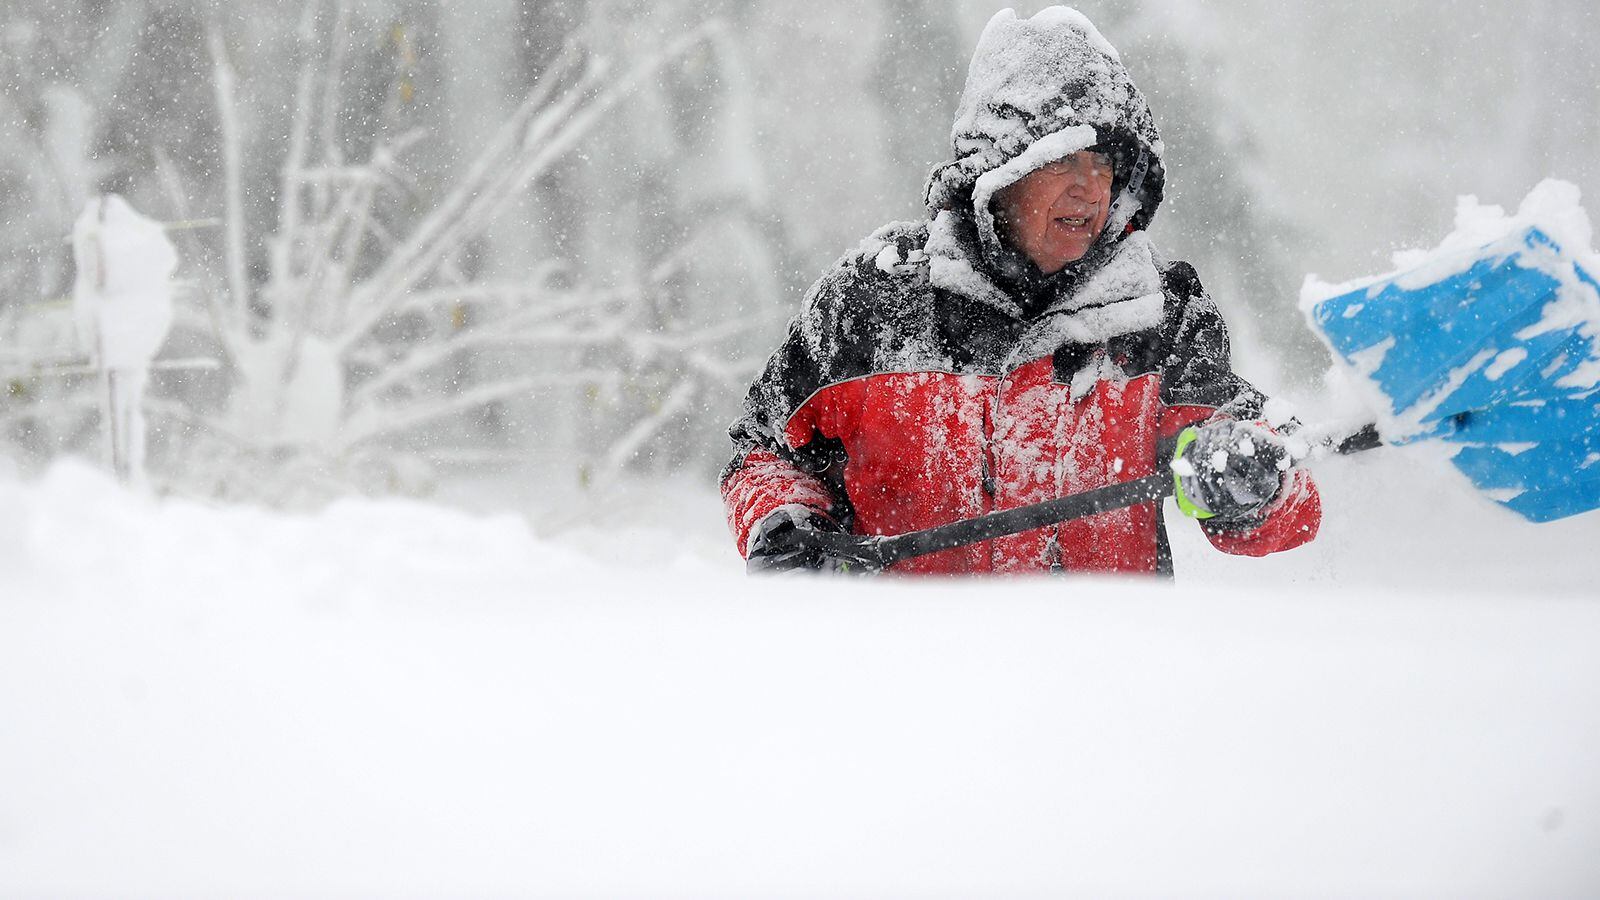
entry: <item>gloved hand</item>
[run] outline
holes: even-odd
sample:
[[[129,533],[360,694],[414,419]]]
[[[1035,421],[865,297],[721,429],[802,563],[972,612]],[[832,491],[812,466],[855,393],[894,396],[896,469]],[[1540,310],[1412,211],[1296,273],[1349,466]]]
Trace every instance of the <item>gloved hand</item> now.
[[[1181,436],[1172,468],[1177,476],[1179,506],[1186,515],[1204,519],[1214,518],[1221,523],[1246,519],[1259,512],[1275,498],[1282,487],[1285,475],[1292,463],[1290,454],[1282,438],[1263,427],[1230,420],[1220,420],[1188,431]]]
[[[747,573],[771,573],[798,570],[833,571],[838,563],[820,549],[803,544],[796,539],[799,532],[806,531],[840,532],[840,527],[829,518],[797,505],[779,508],[761,520],[756,527],[747,556]]]

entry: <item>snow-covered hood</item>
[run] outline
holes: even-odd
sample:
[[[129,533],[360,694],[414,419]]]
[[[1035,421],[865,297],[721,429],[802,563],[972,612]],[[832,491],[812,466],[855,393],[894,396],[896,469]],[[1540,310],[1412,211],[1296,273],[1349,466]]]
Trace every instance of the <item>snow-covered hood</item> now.
[[[1147,102],[1130,77],[1117,52],[1088,19],[1073,9],[1056,5],[1024,20],[1008,9],[994,15],[984,30],[973,56],[951,136],[953,159],[935,168],[927,187],[926,202],[932,212],[948,211],[973,218],[980,246],[991,254],[1000,245],[990,207],[994,194],[1046,163],[1097,144],[1114,143],[1145,159],[1140,173],[1119,172],[1121,188],[1106,227],[1109,234],[1120,235],[1129,227],[1142,231],[1153,217],[1164,191],[1163,147]]]

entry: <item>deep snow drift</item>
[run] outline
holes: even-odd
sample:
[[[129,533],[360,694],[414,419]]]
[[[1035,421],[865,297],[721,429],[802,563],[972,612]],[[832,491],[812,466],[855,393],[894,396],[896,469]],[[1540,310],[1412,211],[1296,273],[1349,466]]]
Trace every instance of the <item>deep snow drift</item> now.
[[[1179,527],[1183,588],[1082,581],[905,583],[743,578],[707,499],[664,529],[620,534],[607,522],[558,542],[539,538],[517,516],[475,517],[409,502],[346,501],[313,518],[138,499],[81,466],[60,466],[37,485],[0,483],[0,894],[277,896],[304,893],[650,896],[1005,896],[1031,893],[1577,895],[1600,887],[1600,602],[1510,589],[1522,579],[1478,559],[1479,593],[1351,589],[1320,561],[1349,559],[1370,575],[1439,565],[1467,507],[1434,508],[1415,519],[1373,517],[1418,480],[1403,461],[1386,466],[1328,466],[1332,542],[1314,554],[1215,565]],[[1519,570],[1571,588],[1594,574],[1593,561],[1534,549],[1526,527],[1484,502],[1474,526]],[[1551,540],[1594,540],[1584,518]],[[1342,589],[1290,587],[1293,581],[1328,580]],[[1438,534],[1406,534],[1427,520]]]

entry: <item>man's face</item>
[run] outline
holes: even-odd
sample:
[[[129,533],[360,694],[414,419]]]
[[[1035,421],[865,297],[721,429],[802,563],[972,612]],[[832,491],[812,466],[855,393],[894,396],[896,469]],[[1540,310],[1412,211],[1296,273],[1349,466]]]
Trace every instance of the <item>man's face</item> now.
[[[1041,167],[996,194],[996,211],[1004,226],[1004,233],[1013,246],[1028,256],[1043,273],[1053,274],[1085,254],[1104,228],[1109,210],[1113,177],[1112,161],[1108,155],[1085,150]]]

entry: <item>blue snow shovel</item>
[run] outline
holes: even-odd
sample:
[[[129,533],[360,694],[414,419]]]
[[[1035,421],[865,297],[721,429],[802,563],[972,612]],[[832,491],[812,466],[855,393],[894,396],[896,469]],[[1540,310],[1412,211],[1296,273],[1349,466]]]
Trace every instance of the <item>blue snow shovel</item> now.
[[[1435,259],[1422,267],[1322,301],[1311,312],[1312,323],[1336,353],[1377,387],[1387,405],[1385,439],[1394,444],[1436,439],[1451,445],[1453,464],[1490,498],[1534,522],[1546,522],[1600,508],[1600,362],[1595,340],[1600,330],[1600,283],[1540,229],[1528,228],[1486,247],[1454,258]]]

